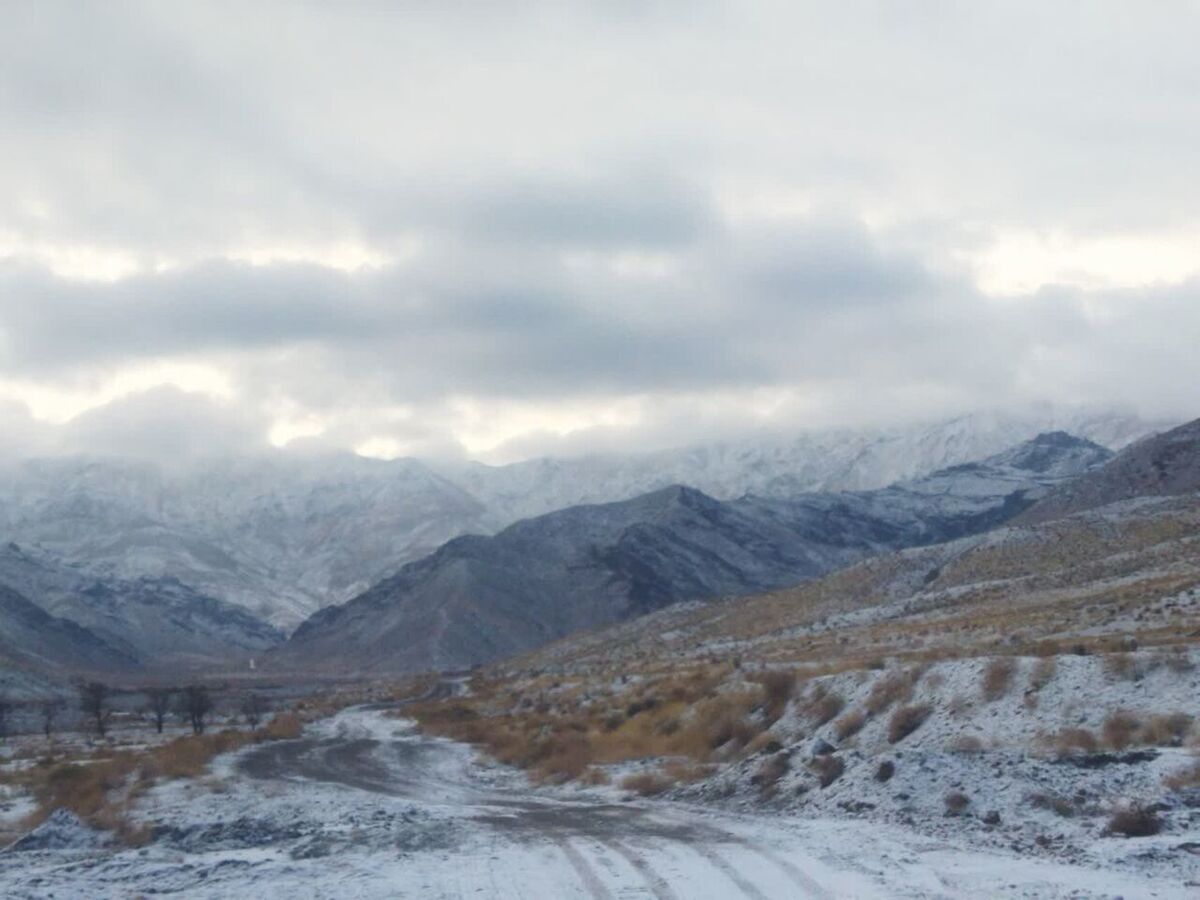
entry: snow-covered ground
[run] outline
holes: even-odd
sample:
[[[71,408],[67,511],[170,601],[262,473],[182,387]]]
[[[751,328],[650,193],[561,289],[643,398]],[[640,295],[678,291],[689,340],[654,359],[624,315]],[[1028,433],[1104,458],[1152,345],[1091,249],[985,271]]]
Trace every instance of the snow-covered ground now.
[[[681,803],[632,801],[612,788],[534,789],[516,772],[480,760],[464,745],[426,737],[384,711],[357,707],[312,726],[301,740],[265,744],[217,760],[209,778],[163,784],[147,794],[136,816],[154,828],[155,840],[138,850],[96,846],[95,835],[62,815],[0,854],[0,895],[7,897],[127,897],[170,892],[191,897],[248,897],[262,890],[286,897],[574,898],[1019,897],[1196,897],[1197,886],[1111,867],[1064,864],[969,848],[952,837],[930,838],[897,824],[793,817],[776,812],[743,813]]]

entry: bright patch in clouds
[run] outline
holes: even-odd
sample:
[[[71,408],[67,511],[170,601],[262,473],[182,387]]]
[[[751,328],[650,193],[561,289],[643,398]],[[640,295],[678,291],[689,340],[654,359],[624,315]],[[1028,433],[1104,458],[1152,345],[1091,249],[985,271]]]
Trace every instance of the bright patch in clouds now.
[[[1019,295],[1032,293],[1047,285],[1068,285],[1087,289],[1135,287],[1158,283],[1178,283],[1200,272],[1200,229],[1190,231],[1138,234],[1130,233],[1093,237],[1074,235],[1060,231],[1021,231],[1003,232],[980,254],[968,258],[977,267],[979,287],[986,292],[999,295]]]

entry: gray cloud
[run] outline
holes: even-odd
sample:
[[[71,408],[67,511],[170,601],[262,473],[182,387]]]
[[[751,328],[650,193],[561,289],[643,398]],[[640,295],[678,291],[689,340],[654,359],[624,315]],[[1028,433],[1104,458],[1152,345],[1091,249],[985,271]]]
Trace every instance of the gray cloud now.
[[[16,405],[10,413],[13,454],[56,444],[184,452],[156,435],[192,435],[175,416],[202,422],[229,449],[256,447],[278,408],[312,411],[333,423],[320,441],[346,446],[379,434],[431,452],[457,451],[453,402],[519,403],[588,410],[631,396],[650,419],[621,439],[655,443],[691,430],[729,431],[750,422],[718,398],[758,390],[791,391],[812,401],[779,406],[781,422],[929,414],[1032,401],[1120,403],[1155,413],[1187,414],[1199,369],[1189,337],[1200,334],[1196,281],[1136,288],[1055,288],[1003,300],[984,295],[963,258],[1006,230],[1086,236],[1199,226],[1188,151],[1200,138],[1192,3],[1151,16],[1115,2],[1094,4],[1084,19],[1058,4],[687,4],[534,3],[484,9],[475,4],[107,4],[102,8],[50,2],[13,7],[0,34],[0,257],[0,350],[0,378],[60,387],[160,359],[208,363],[228,374],[237,397],[218,405],[164,389],[89,413],[52,439]],[[138,273],[110,282],[56,276],[46,264],[87,253],[132,259]],[[322,265],[321,249],[361,246],[391,263],[353,273]],[[266,248],[304,260],[251,266],[234,260]],[[531,449],[559,441],[535,423],[511,445]],[[382,411],[401,404],[420,420],[389,421]],[[574,440],[608,441],[601,425]]]

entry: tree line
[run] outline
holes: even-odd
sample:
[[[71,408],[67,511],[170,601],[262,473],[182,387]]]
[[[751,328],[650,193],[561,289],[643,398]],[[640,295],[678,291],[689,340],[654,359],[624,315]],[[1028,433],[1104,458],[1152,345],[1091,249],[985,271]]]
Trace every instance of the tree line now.
[[[200,683],[179,687],[152,687],[143,691],[146,699],[145,711],[153,723],[157,733],[162,734],[168,718],[174,714],[190,727],[194,736],[203,734],[216,707],[210,689]],[[77,707],[90,732],[102,738],[108,733],[114,711],[113,701],[116,691],[108,684],[98,681],[88,681],[77,685]],[[22,706],[35,708],[43,734],[49,739],[53,734],[60,717],[68,705],[62,697],[53,696]],[[262,695],[251,692],[242,695],[238,709],[243,721],[256,730],[271,711],[270,703]],[[0,742],[7,740],[14,714],[21,705],[0,694]]]

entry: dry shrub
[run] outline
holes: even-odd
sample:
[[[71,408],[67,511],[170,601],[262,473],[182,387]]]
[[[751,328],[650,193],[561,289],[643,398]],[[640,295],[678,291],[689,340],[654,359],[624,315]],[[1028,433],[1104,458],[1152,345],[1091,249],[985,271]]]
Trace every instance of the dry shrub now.
[[[580,783],[590,786],[599,786],[608,785],[611,779],[609,775],[604,769],[592,766],[588,768],[579,778]]]
[[[1133,653],[1119,652],[1115,652],[1104,655],[1104,670],[1112,678],[1123,680],[1139,680],[1143,674],[1136,657]]]
[[[38,801],[38,810],[30,820],[36,825],[57,808],[66,808],[95,826],[113,831],[125,842],[136,845],[147,838],[146,830],[132,824],[127,819],[129,807],[139,794],[160,778],[195,778],[205,773],[213,757],[251,744],[272,740],[279,733],[291,735],[294,723],[298,734],[299,718],[282,713],[283,724],[274,733],[270,726],[258,732],[231,730],[181,737],[146,751],[123,750],[91,760],[85,765],[71,762],[51,763],[25,771],[22,782]]]
[[[875,681],[864,704],[871,715],[878,715],[897,703],[907,703],[912,697],[914,688],[922,673],[917,667],[885,673]]]
[[[662,771],[667,778],[674,783],[680,783],[689,784],[705,780],[713,775],[717,769],[714,765],[699,764],[688,761],[675,759],[668,762],[664,765]]]
[[[1200,760],[1187,767],[1164,778],[1164,783],[1169,790],[1177,792],[1194,787],[1200,787]]]
[[[626,776],[620,783],[620,788],[645,796],[654,796],[662,793],[672,786],[672,782],[662,774],[657,772],[643,772]]]
[[[1138,743],[1156,746],[1181,746],[1193,728],[1193,717],[1185,713],[1178,712],[1171,714],[1149,716],[1143,722],[1137,736]]]
[[[815,757],[809,762],[809,766],[815,773],[822,788],[827,788],[843,774],[845,768],[845,764],[842,758],[832,754]]]
[[[299,738],[303,729],[303,723],[299,716],[292,712],[283,712],[276,714],[263,730],[263,735],[266,740],[282,740]]]
[[[790,760],[788,754],[780,752],[769,757],[761,764],[756,772],[751,778],[751,783],[758,786],[764,795],[773,793],[777,783],[790,769]]]
[[[1112,835],[1121,835],[1127,837],[1141,837],[1157,835],[1162,830],[1162,821],[1157,812],[1147,807],[1135,804],[1117,811],[1110,820],[1105,830],[1105,834]]]
[[[970,798],[965,794],[960,791],[950,791],[943,798],[946,816],[959,816],[963,814],[971,803]]]
[[[1016,660],[1011,657],[1000,657],[993,660],[984,668],[981,689],[984,699],[989,702],[993,702],[1003,698],[1009,691],[1016,669]]]
[[[1076,806],[1069,800],[1056,794],[1048,793],[1036,793],[1030,795],[1028,799],[1031,805],[1036,808],[1049,810],[1064,818],[1071,818],[1075,816],[1077,811]]]
[[[764,712],[768,721],[772,723],[777,720],[783,715],[795,689],[797,678],[794,670],[770,670],[756,676],[753,680],[762,686],[764,698]]]
[[[1109,715],[1102,724],[1101,732],[1104,744],[1113,750],[1124,750],[1132,744],[1140,725],[1139,719],[1130,712],[1123,710],[1117,710]]]
[[[844,741],[856,734],[863,728],[867,717],[866,712],[861,709],[854,709],[844,714],[834,722],[834,731],[839,741]]]
[[[932,712],[932,707],[928,704],[915,704],[901,707],[894,712],[888,723],[888,739],[889,743],[895,744],[909,736],[923,724]]]
[[[1057,672],[1057,658],[1053,656],[1043,656],[1035,663],[1030,676],[1029,687],[1031,691],[1040,691],[1054,678]]]
[[[1066,727],[1056,733],[1042,736],[1041,742],[1050,748],[1056,757],[1061,758],[1077,753],[1091,754],[1097,751],[1099,743],[1095,735],[1090,730],[1079,727]]]
[[[829,690],[822,685],[814,685],[805,700],[803,714],[813,723],[814,727],[819,727],[827,723],[837,716],[845,706],[845,702],[841,695]]]
[[[974,735],[960,735],[949,742],[948,747],[952,752],[963,754],[976,754],[983,752],[983,743],[981,739]]]

